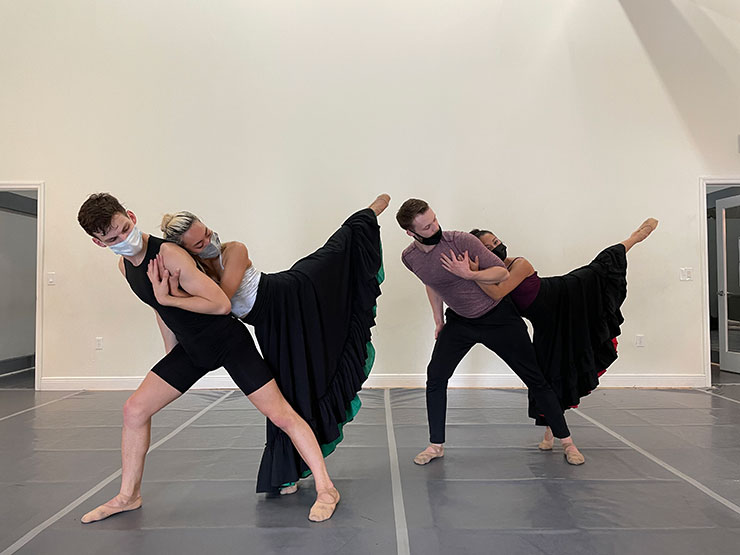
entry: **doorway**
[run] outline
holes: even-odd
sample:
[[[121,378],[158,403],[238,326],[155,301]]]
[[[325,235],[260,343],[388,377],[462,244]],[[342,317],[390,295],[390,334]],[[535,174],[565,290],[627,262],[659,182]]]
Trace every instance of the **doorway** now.
[[[38,350],[40,343],[40,308],[41,220],[40,216],[43,191],[43,183],[0,183],[0,281],[3,285],[0,289],[0,334],[0,389],[38,389],[41,377]]]
[[[711,370],[713,384],[740,383],[740,179],[706,183],[708,287]]]

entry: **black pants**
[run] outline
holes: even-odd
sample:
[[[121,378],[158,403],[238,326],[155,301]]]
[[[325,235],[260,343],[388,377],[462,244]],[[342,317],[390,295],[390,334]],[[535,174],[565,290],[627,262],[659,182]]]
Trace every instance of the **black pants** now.
[[[448,382],[458,364],[475,344],[480,343],[497,354],[517,375],[535,396],[537,405],[542,411],[555,437],[564,438],[570,435],[559,401],[538,366],[535,353],[524,322],[509,299],[505,297],[497,306],[483,316],[476,318],[464,318],[448,308],[446,312],[446,323],[437,339],[427,371],[426,400],[431,443],[443,443],[445,439],[445,428]]]

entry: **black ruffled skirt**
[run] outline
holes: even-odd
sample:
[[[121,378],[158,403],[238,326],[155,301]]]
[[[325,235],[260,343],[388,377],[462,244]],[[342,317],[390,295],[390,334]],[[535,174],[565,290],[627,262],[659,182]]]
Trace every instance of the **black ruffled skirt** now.
[[[342,427],[355,416],[361,404],[357,395],[373,364],[375,352],[372,345],[370,328],[375,324],[376,301],[383,278],[380,232],[376,216],[370,208],[351,215],[320,249],[295,263],[288,271],[261,275],[255,306],[243,320],[254,327],[258,343],[284,397],[307,422],[316,435],[324,456],[329,455],[343,438]],[[266,444],[258,474],[257,491],[274,493],[282,486],[309,475],[310,471],[285,433],[268,421]]]
[[[598,386],[600,376],[617,358],[615,338],[620,334],[620,326],[624,321],[620,308],[626,297],[626,276],[627,264],[625,247],[621,243],[604,249],[590,264],[562,276],[542,278],[540,291],[531,305],[519,313],[531,321],[534,331],[533,341],[539,365],[559,399],[563,409],[578,407],[581,398],[587,395]],[[529,399],[529,415],[540,425],[547,425],[530,392]]]

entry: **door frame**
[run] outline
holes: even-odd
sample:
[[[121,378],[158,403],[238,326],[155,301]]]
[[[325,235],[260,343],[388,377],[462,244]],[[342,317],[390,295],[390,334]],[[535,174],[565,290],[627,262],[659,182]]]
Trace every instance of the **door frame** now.
[[[37,230],[36,253],[36,291],[35,324],[35,366],[34,370],[35,378],[35,390],[40,390],[43,372],[43,317],[44,269],[43,265],[44,259],[44,230],[45,214],[44,207],[45,181],[0,181],[0,191],[19,190],[35,190],[37,194]]]
[[[702,280],[702,300],[703,354],[704,368],[706,380],[705,384],[707,388],[712,388],[711,363],[711,340],[710,333],[709,276],[708,241],[706,218],[707,218],[707,187],[712,186],[724,185],[728,186],[740,184],[740,176],[732,177],[715,177],[707,176],[699,178],[699,210],[698,225],[701,256],[701,270],[699,274]]]

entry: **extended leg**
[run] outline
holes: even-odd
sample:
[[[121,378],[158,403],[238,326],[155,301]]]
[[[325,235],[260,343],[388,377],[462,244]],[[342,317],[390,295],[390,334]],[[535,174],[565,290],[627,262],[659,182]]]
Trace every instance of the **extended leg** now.
[[[122,456],[122,475],[120,492],[113,499],[84,515],[81,520],[84,524],[104,519],[117,513],[137,509],[142,505],[141,492],[141,484],[146,454],[150,444],[151,418],[154,414],[179,397],[181,393],[152,372],[149,372],[139,387],[126,402],[123,409]]]
[[[287,402],[278,388],[275,381],[272,380],[248,396],[249,400],[268,418],[288,435],[296,449],[311,470],[315,480],[317,495],[317,499],[309,514],[309,519],[318,522],[330,519],[340,499],[340,495],[329,477],[323,456],[316,438],[308,424],[303,420]]]
[[[514,371],[530,390],[536,399],[537,406],[543,413],[553,435],[561,440],[565,450],[566,458],[570,464],[583,464],[585,460],[574,444],[558,399],[556,395],[545,378],[536,360],[535,352],[523,321],[517,313],[510,301],[504,300],[496,309],[495,317],[490,320],[482,331],[483,343],[501,357]],[[547,434],[539,446],[543,451],[548,449]]]

